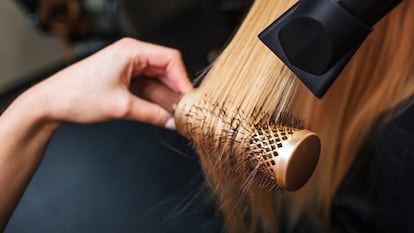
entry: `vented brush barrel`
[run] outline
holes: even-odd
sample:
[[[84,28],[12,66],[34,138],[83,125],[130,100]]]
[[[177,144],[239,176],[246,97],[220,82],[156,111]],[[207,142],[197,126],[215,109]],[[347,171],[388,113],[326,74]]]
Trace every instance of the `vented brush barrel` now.
[[[295,191],[302,187],[308,180],[316,167],[320,153],[320,139],[316,134],[306,129],[300,130],[287,127],[275,126],[271,126],[264,129],[257,129],[250,140],[250,147],[248,153],[251,166],[255,166],[258,170],[257,178],[261,181],[260,185],[271,186],[275,183],[281,188],[290,191]]]
[[[278,187],[290,191],[295,191],[302,187],[308,180],[316,167],[319,157],[321,145],[319,138],[315,133],[305,129],[297,129],[290,125],[283,125],[279,124],[254,126],[250,125],[248,119],[238,119],[232,118],[232,122],[240,122],[235,126],[229,126],[228,120],[220,118],[217,114],[217,109],[213,109],[212,103],[203,100],[204,96],[200,96],[200,92],[195,89],[186,94],[180,101],[177,106],[175,113],[175,117],[177,129],[184,136],[191,140],[200,136],[195,134],[203,132],[203,138],[220,138],[220,142],[230,144],[221,146],[227,148],[229,153],[234,159],[236,168],[228,168],[237,171],[242,171],[246,173],[245,177],[260,186],[267,187],[271,189]],[[219,130],[210,130],[206,121],[212,121],[215,120],[214,126],[220,128]],[[225,139],[221,139],[220,135],[209,135],[209,134],[221,133]],[[213,154],[216,148],[211,148]]]
[[[299,189],[306,183],[313,173],[314,169],[316,168],[320,153],[321,146],[319,137],[314,133],[308,130],[301,130],[292,134],[292,137],[287,140],[284,147],[280,148],[279,166],[276,172],[276,178],[279,185],[290,191],[294,191]]]

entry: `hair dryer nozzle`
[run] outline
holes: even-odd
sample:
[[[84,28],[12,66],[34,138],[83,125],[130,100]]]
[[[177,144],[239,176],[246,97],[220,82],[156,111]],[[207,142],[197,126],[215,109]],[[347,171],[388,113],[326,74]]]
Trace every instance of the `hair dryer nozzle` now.
[[[372,30],[355,18],[334,1],[324,0],[301,0],[291,8],[262,32],[259,37],[299,78],[311,91],[316,96],[321,98],[325,93],[343,69],[369,33]]]
[[[293,6],[278,19],[259,34],[259,38],[289,67],[312,92],[316,96],[321,98],[325,93],[346,65],[370,32],[373,25],[402,0],[373,0],[368,2],[351,0],[301,0]]]

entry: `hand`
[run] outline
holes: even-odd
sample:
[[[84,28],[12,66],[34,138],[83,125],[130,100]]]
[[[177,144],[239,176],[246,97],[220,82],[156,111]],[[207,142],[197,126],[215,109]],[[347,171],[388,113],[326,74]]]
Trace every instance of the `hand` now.
[[[172,129],[175,128],[172,114],[157,104],[145,100],[131,93],[129,89],[133,79],[139,79],[143,76],[157,78],[160,82],[173,91],[181,95],[191,90],[192,86],[188,79],[180,53],[176,50],[127,38],[125,38],[107,47],[93,55],[61,71],[32,88],[24,94],[22,98],[30,98],[36,107],[43,109],[43,115],[49,120],[54,120],[60,122],[68,122],[89,123],[115,119],[127,119],[140,121]]]
[[[165,106],[169,111],[154,103],[140,98],[130,92],[130,86],[133,79],[137,80],[143,76],[152,77],[159,82],[134,82],[134,85],[140,85],[139,93],[150,100],[161,100],[168,105],[173,105],[172,99],[189,91],[192,87],[187,77],[180,55],[176,50],[130,39],[122,39],[91,56],[59,72],[26,91],[13,102],[0,117],[0,139],[2,143],[0,153],[0,190],[7,190],[0,193],[0,232],[3,230],[12,212],[41,160],[50,139],[62,122],[90,123],[119,118],[137,120],[172,129],[176,126],[170,112],[173,108],[169,106]]]

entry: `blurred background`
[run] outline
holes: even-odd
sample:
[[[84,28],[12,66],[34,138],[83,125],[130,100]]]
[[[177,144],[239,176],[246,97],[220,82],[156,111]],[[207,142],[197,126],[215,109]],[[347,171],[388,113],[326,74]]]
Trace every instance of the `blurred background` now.
[[[135,122],[113,121],[104,123],[89,125],[66,124],[53,138],[41,165],[13,215],[6,229],[6,233],[85,232],[221,232],[221,220],[214,207],[214,201],[205,184],[196,155],[187,141],[176,133]],[[2,111],[22,91],[68,65],[96,51],[117,39],[126,36],[180,49],[190,77],[195,78],[219,53],[234,32],[253,1],[251,0],[53,0],[0,0],[0,99],[0,107]]]

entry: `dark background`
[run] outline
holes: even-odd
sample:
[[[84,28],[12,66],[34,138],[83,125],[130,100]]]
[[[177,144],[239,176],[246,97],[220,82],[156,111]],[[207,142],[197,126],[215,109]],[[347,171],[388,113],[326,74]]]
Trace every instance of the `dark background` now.
[[[197,157],[188,141],[176,133],[137,122],[113,121],[99,124],[87,125],[67,124],[59,130],[52,140],[42,163],[14,213],[6,229],[6,233],[86,232],[220,232],[222,228],[221,220],[214,207],[214,202],[204,181]],[[182,52],[190,77],[195,78],[224,46],[247,10],[251,1],[235,0],[173,0],[125,0],[123,1],[106,1],[116,6],[97,13],[92,17],[109,22],[86,37],[74,37],[72,42],[74,46],[90,45],[92,40],[94,46],[87,46],[77,54],[79,59],[122,36],[128,36],[177,48]],[[58,60],[55,65],[32,74],[27,80],[31,80],[13,88],[0,96],[1,107],[5,108],[12,99],[26,88],[65,66],[67,62]],[[36,1],[15,1],[32,21],[36,15],[35,8]],[[51,33],[46,30],[34,24],[41,33]]]

